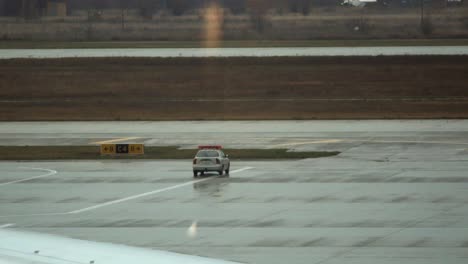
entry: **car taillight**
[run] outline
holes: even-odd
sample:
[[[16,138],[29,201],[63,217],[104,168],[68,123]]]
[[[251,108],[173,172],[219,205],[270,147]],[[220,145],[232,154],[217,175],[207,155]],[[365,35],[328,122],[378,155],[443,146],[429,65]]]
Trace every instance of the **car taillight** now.
[[[193,164],[196,164],[197,163],[197,159],[193,159]]]
[[[220,160],[218,159],[216,159],[216,164],[220,164]]]

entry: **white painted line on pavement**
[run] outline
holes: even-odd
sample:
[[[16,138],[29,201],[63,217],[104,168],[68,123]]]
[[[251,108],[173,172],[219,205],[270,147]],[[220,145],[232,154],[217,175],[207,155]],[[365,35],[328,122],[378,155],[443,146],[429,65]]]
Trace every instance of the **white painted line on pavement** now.
[[[468,142],[464,142],[442,141],[422,141],[412,140],[414,141],[408,140],[381,140],[349,139],[329,139],[325,140],[308,141],[296,142],[286,143],[274,145],[270,146],[274,148],[283,147],[288,147],[305,145],[320,144],[324,144],[347,143],[354,143],[352,142],[369,143],[392,144],[392,143],[407,144],[439,144],[444,145],[442,144],[451,145],[468,145]]]
[[[6,228],[11,227],[16,225],[12,223],[7,223],[9,224],[0,225],[0,228]]]
[[[93,210],[107,206],[127,201],[132,200],[151,195],[184,187],[192,184],[206,181],[221,177],[219,176],[215,176],[197,180],[195,180],[180,184],[148,192],[127,197],[88,207],[68,212],[48,213],[27,214],[17,215],[0,215],[0,218],[17,217],[47,216],[62,215],[77,214]],[[253,167],[246,167],[231,171],[230,174],[234,174],[248,170],[253,169]],[[43,174],[42,177],[46,177]],[[42,170],[47,170],[46,168]]]
[[[383,144],[392,143],[399,143],[418,144],[439,144],[444,145],[442,144],[451,145],[468,145],[468,142],[464,142],[444,141],[420,141],[402,140],[351,140],[347,140],[347,141],[351,142],[355,142],[374,143],[385,143]]]
[[[230,170],[230,174],[233,174],[248,170],[253,169],[253,167],[245,167],[243,168],[231,171]]]
[[[325,140],[319,140],[313,141],[299,142],[287,143],[274,145],[271,147],[279,147],[296,146],[300,145],[317,144],[322,144],[339,143],[343,141],[344,140],[336,139],[329,139]]]
[[[18,180],[2,183],[0,183],[0,186],[4,186],[20,182],[28,181],[33,179],[42,178],[50,176],[57,174],[57,171],[48,169],[40,168],[34,168],[24,167],[20,167],[20,169],[26,169],[43,171],[47,171],[48,173],[37,176],[32,177]]]
[[[90,144],[99,144],[97,145],[104,144],[109,144],[119,142],[133,140],[141,138],[139,137],[128,137],[124,138],[120,138],[108,140],[103,141],[93,142]]]
[[[220,177],[218,176],[216,177],[210,177],[202,179],[191,181],[184,183],[164,188],[131,196],[99,204],[81,209],[73,211],[68,212],[67,214],[76,214],[94,210],[100,208],[111,205],[124,202],[127,201],[137,199],[143,197],[176,189],[197,183],[198,183],[210,180],[216,178]],[[233,174],[252,169],[254,167],[244,167],[244,168],[236,170],[230,172],[230,174]]]

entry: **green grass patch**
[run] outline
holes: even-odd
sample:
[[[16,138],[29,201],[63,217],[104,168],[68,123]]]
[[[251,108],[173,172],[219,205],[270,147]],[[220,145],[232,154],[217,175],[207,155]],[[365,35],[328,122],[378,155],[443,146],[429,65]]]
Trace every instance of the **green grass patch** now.
[[[274,40],[254,41],[224,41],[218,44],[222,48],[239,48],[262,47],[358,47],[381,46],[461,46],[468,45],[468,39],[388,39],[374,40],[306,40],[278,41]],[[207,44],[206,42],[192,41],[95,41],[91,42],[81,41],[76,42],[32,41],[0,41],[0,49],[83,49],[92,48],[96,49],[103,48],[204,48]]]
[[[174,146],[163,147],[155,146],[151,146],[145,147],[145,154],[143,155],[100,155],[100,146],[0,146],[0,160],[48,160],[95,159],[99,160],[104,159],[192,159],[198,150],[194,149],[180,149]],[[313,151],[309,152],[290,152],[286,149],[224,149],[224,152],[230,156],[232,160],[241,159],[250,159],[254,160],[261,159],[298,159],[328,157],[338,155],[340,152],[335,151],[327,152],[320,151],[320,152]]]

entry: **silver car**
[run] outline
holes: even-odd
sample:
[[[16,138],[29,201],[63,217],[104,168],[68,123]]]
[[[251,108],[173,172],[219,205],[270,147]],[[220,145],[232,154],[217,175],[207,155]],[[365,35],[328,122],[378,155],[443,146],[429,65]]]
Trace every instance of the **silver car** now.
[[[227,177],[229,175],[230,165],[230,161],[228,156],[222,151],[220,146],[200,146],[198,152],[193,160],[193,173],[194,177],[197,177],[199,173],[203,176],[205,172],[218,172],[220,176],[225,172]]]

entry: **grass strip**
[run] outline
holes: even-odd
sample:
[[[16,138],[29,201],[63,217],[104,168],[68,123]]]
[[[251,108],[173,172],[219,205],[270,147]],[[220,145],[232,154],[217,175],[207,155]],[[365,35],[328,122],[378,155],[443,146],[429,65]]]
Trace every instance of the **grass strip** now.
[[[103,160],[114,159],[192,159],[198,150],[192,149],[180,149],[176,146],[169,146],[165,147],[155,146],[149,146],[145,147],[145,155],[126,155],[126,154],[107,156],[108,155],[100,155],[100,146],[0,146],[0,160],[73,160],[80,159]],[[231,159],[286,159],[298,159],[326,157],[338,155],[340,152],[335,151],[327,152],[323,151],[297,152],[290,152],[286,149],[224,149],[224,152],[229,155]]]

